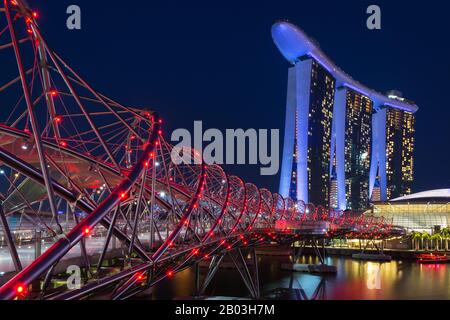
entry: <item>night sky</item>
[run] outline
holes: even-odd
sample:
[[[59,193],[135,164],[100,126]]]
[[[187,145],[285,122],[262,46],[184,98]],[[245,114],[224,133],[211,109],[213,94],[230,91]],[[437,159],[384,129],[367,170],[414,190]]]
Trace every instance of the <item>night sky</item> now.
[[[448,97],[450,86],[449,4],[437,0],[417,3],[412,1],[214,1],[154,1],[58,0],[40,1],[28,0],[29,4],[40,11],[40,24],[50,45],[98,90],[127,105],[152,107],[160,112],[165,120],[168,133],[175,128],[193,128],[193,120],[203,120],[205,128],[262,128],[281,129],[282,138],[284,128],[288,65],[271,41],[270,26],[279,19],[288,19],[318,41],[324,52],[339,66],[353,77],[369,87],[382,92],[392,89],[400,90],[406,98],[416,101],[421,108],[417,116],[416,177],[414,191],[450,187],[450,101]],[[259,167],[230,166],[227,171],[273,191],[278,191],[278,176],[259,177]],[[66,7],[72,4],[80,5],[82,12],[82,31],[69,31],[66,27]],[[382,11],[382,31],[371,31],[366,28],[366,7],[371,4],[378,4]]]

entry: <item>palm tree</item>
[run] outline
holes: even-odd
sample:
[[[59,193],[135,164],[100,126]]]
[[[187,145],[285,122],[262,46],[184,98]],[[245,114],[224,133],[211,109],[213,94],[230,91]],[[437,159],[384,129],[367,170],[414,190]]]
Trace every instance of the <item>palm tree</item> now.
[[[425,232],[421,234],[422,244],[422,246],[424,241],[425,243],[425,251],[429,251],[429,240],[431,239],[431,235],[429,233]]]
[[[445,241],[445,251],[449,252],[449,246],[450,232],[450,228],[448,227],[446,228],[444,228],[441,233],[442,237]]]
[[[415,251],[419,251],[420,249],[420,244],[419,240],[422,239],[422,233],[415,231],[413,231],[410,236],[412,240],[413,244],[413,248]]]
[[[439,233],[441,232],[433,234],[430,238],[432,242],[433,240],[435,245],[435,250],[438,251],[439,251],[439,242],[442,238],[441,234]]]

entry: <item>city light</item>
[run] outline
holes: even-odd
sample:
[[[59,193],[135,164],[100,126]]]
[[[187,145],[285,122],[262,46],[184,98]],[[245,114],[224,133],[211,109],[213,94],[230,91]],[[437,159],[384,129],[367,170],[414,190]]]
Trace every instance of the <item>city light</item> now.
[[[126,192],[121,192],[119,196],[121,200],[126,200],[128,196]]]
[[[25,285],[21,284],[20,284],[18,285],[17,285],[15,290],[17,295],[19,296],[23,296],[23,295],[27,294],[27,287]]]
[[[91,233],[92,232],[91,228],[87,227],[86,226],[83,230],[84,237],[85,236],[89,236]]]

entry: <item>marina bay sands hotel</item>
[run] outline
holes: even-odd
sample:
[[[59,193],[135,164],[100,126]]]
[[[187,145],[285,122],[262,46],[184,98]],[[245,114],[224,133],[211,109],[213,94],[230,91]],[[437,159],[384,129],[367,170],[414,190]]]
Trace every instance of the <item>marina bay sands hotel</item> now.
[[[418,105],[402,97],[401,93],[394,91],[384,95],[366,87],[353,79],[337,67],[302,30],[288,22],[278,22],[272,28],[272,37],[279,50],[292,66],[289,68],[288,81],[286,124],[280,187],[280,195],[319,205],[330,206],[337,209],[365,210],[370,201],[384,201],[410,194],[414,170],[415,124],[415,114],[418,110]]]

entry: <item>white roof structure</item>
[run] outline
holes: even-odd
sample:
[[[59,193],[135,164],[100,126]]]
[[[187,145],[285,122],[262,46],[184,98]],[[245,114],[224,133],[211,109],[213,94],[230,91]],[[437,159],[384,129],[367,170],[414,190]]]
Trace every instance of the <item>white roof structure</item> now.
[[[450,202],[450,189],[440,189],[438,190],[434,190],[422,192],[406,196],[391,200],[390,202],[418,201],[428,199],[448,199]]]
[[[414,113],[419,109],[417,105],[406,101],[402,101],[397,98],[392,98],[371,89],[358,82],[351,77],[334,64],[310,38],[298,27],[286,21],[279,21],[272,26],[272,36],[276,45],[286,60],[293,64],[301,57],[307,55],[312,57],[316,60],[334,76],[337,82],[338,86],[345,86],[370,97],[370,98],[376,105],[385,105],[402,110]]]

